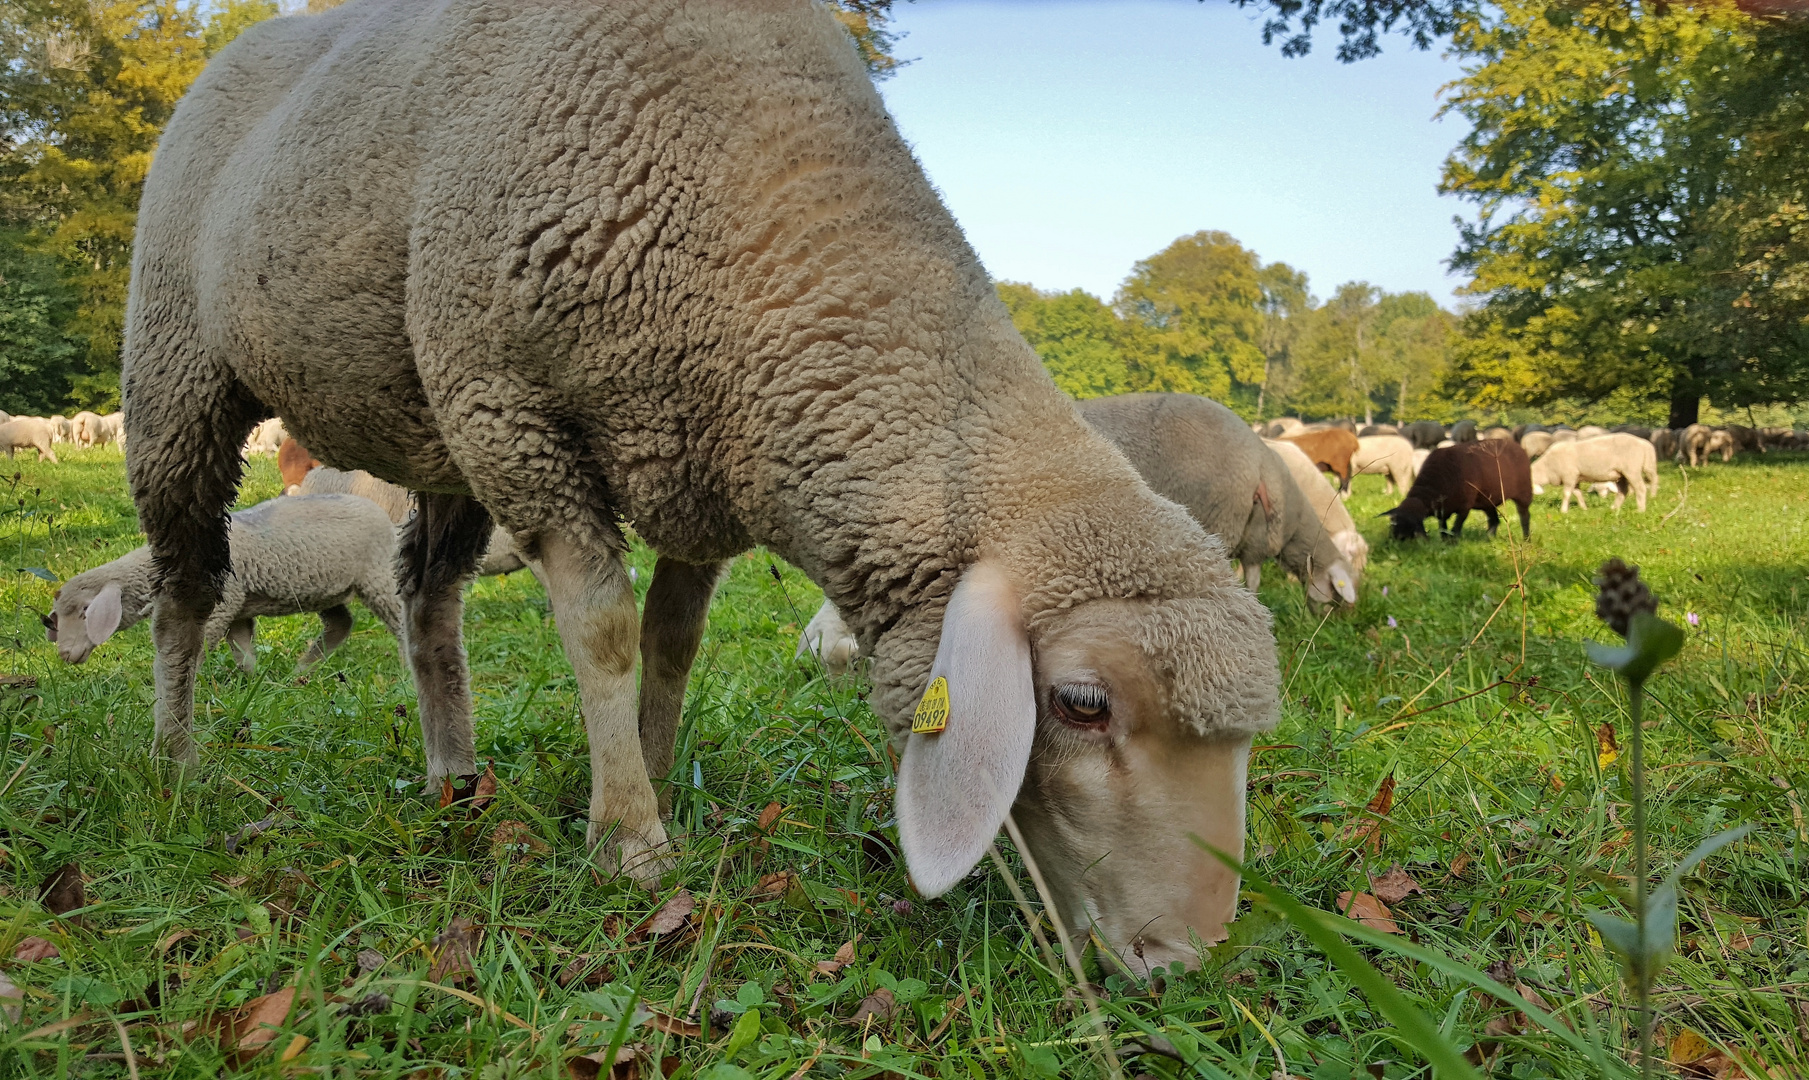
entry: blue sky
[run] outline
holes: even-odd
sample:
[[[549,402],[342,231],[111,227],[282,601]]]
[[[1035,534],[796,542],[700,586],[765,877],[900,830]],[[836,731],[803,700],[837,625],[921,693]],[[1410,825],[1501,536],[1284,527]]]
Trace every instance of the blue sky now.
[[[1436,193],[1440,164],[1468,128],[1459,116],[1436,120],[1439,87],[1459,74],[1456,64],[1389,38],[1380,57],[1345,66],[1334,58],[1335,32],[1319,34],[1310,57],[1290,60],[1263,44],[1256,18],[1219,0],[919,0],[895,5],[896,26],[908,34],[897,52],[916,61],[880,87],[899,125],[994,277],[1062,289],[1081,287],[1108,300],[1133,262],[1200,228],[1226,230],[1267,261],[1285,261],[1309,273],[1314,293],[1324,298],[1341,282],[1361,278],[1391,291],[1424,290],[1449,306],[1459,282],[1443,266],[1457,239],[1452,217],[1468,208]]]

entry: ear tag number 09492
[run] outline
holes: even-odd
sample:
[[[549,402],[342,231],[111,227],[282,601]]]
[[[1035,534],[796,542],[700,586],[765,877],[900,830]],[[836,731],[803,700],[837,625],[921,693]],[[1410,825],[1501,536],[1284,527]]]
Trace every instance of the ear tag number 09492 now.
[[[930,683],[914,713],[910,730],[917,734],[934,734],[943,731],[947,726],[950,709],[948,685],[944,677],[939,676]]]

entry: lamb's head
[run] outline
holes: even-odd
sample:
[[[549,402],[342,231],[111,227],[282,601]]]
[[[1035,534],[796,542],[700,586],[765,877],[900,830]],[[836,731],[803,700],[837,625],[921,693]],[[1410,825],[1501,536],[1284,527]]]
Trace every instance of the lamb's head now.
[[[121,588],[117,581],[91,571],[68,580],[56,593],[50,614],[40,617],[50,641],[56,644],[61,659],[70,664],[82,664],[95,647],[107,640],[121,625],[123,613]]]
[[[1176,960],[1197,965],[1199,943],[1220,940],[1236,906],[1237,878],[1192,839],[1235,854],[1242,852],[1246,764],[1253,734],[1274,724],[1278,711],[1278,667],[1268,611],[1231,577],[1191,598],[1095,599],[1041,614],[1027,631],[1020,621],[1019,590],[1002,569],[984,562],[967,569],[944,614],[940,642],[918,717],[946,725],[933,734],[914,722],[898,775],[898,815],[902,846],[916,887],[932,897],[954,886],[982,857],[1009,811],[1019,826],[1060,916],[1078,936],[1093,931],[1139,973]]]

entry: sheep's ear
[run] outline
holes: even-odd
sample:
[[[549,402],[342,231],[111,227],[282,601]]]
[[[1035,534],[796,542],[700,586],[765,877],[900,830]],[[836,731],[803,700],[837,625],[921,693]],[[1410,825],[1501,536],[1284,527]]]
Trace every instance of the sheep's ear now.
[[[116,584],[108,584],[90,601],[85,614],[86,635],[92,644],[98,645],[109,639],[119,626],[122,616],[122,603],[120,587]]]
[[[900,764],[896,802],[902,850],[914,885],[924,896],[936,897],[952,887],[982,858],[1006,816],[1022,784],[1035,733],[1036,707],[1029,641],[1019,619],[1017,593],[1001,569],[982,563],[969,568],[953,593],[945,613],[937,655]]]
[[[58,623],[56,614],[54,610],[49,613],[40,615],[40,620],[46,631],[48,640],[53,643],[57,641],[58,633]]]

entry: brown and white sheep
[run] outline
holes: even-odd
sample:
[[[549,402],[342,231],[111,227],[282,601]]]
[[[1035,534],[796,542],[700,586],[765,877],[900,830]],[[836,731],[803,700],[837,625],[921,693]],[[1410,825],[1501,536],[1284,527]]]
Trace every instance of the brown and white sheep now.
[[[539,558],[582,702],[593,771],[589,840],[600,861],[652,881],[667,837],[653,783],[669,774],[683,689],[723,561],[761,543],[822,584],[871,656],[872,702],[902,749],[895,808],[911,879],[930,896],[952,887],[982,858],[1009,810],[1067,926],[1096,933],[1138,967],[1198,959],[1194,941],[1218,939],[1236,904],[1237,881],[1187,837],[1240,851],[1248,746],[1278,719],[1279,672],[1268,612],[1232,577],[1220,546],[1082,421],[1012,325],[985,272],[899,135],[838,21],[810,0],[657,0],[519,5],[362,0],[314,16],[259,22],[210,60],[168,124],[143,187],[123,355],[131,487],[163,576],[154,625],[159,753],[193,762],[192,694],[202,629],[230,560],[224,524],[251,427],[273,411],[324,462],[362,468],[421,494],[401,552],[407,640],[432,776],[474,771],[469,682],[460,635],[460,593],[497,522]],[[622,561],[622,518],[661,556],[642,619]],[[918,705],[947,696],[941,724],[912,730]]]
[[[1360,442],[1355,435],[1339,427],[1287,437],[1285,441],[1292,443],[1305,453],[1321,470],[1333,473],[1339,477],[1339,491],[1348,493],[1352,471],[1352,458],[1360,450]]]

